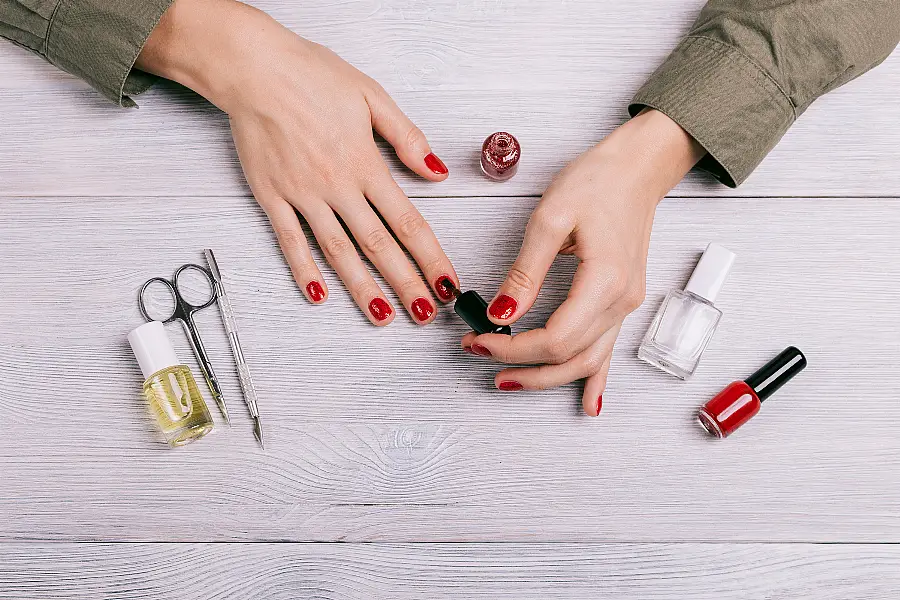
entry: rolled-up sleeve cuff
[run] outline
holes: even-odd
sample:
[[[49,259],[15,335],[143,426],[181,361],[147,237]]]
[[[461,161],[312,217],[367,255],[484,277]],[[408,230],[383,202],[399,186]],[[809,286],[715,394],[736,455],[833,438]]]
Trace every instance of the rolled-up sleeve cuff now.
[[[735,187],[743,182],[778,142],[796,118],[796,111],[791,101],[774,80],[737,48],[710,38],[692,36],[685,38],[635,95],[628,109],[633,117],[646,107],[659,110],[675,121],[709,153],[697,166],[710,172],[727,186]]]
[[[55,65],[83,79],[108,98],[122,106],[137,106],[129,95],[137,95],[149,88],[157,78],[134,68],[135,62],[149,36],[173,0],[61,0],[50,22],[46,42],[46,57]]]

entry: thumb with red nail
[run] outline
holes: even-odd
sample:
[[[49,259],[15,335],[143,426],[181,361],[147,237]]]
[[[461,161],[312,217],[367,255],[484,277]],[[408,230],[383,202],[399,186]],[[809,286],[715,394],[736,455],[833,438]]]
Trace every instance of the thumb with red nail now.
[[[598,416],[615,342],[625,318],[644,300],[646,263],[652,225],[657,204],[703,155],[703,149],[677,124],[659,111],[646,111],[613,132],[610,136],[570,164],[546,191],[527,224],[521,250],[487,311],[492,322],[505,325],[514,323],[531,309],[557,254],[572,254],[580,260],[567,298],[548,319],[545,326],[511,336],[470,333],[461,340],[464,347],[478,347],[481,355],[502,363],[528,366],[504,369],[495,376],[496,387],[512,392],[511,382],[517,382],[516,389],[537,390],[560,386],[578,380],[585,380],[582,401],[586,414]]]

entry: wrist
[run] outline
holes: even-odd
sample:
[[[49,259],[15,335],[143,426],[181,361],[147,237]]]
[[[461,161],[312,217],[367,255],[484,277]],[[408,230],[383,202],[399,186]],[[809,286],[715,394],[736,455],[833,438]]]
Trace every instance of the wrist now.
[[[174,81],[191,89],[225,110],[230,98],[240,89],[240,74],[253,71],[252,55],[255,48],[250,33],[255,36],[267,27],[280,26],[261,11],[232,0],[175,0],[148,39],[137,60],[136,68]]]
[[[605,141],[611,142],[611,150],[627,162],[627,170],[634,175],[642,188],[658,203],[671,189],[675,187],[706,153],[702,146],[674,121],[662,112],[648,108],[613,132]]]

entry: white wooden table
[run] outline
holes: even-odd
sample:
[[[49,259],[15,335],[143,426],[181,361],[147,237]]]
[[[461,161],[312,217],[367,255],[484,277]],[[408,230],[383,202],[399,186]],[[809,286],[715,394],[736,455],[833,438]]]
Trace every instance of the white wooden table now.
[[[578,385],[541,393],[501,394],[491,388],[496,366],[457,349],[464,327],[448,309],[427,329],[400,318],[385,331],[369,326],[332,274],[325,273],[333,294],[326,307],[309,306],[298,293],[262,214],[242,180],[224,116],[176,85],[161,85],[139,99],[140,110],[117,110],[81,83],[6,42],[0,57],[0,598],[597,598],[896,598],[900,584],[900,290],[900,56],[816,103],[744,186],[732,191],[693,174],[660,206],[650,254],[647,303],[629,319],[618,342],[601,419],[583,416]],[[415,180],[391,158],[398,179],[432,224],[467,286],[492,294],[514,258],[528,214],[556,171],[623,121],[628,98],[682,36],[702,1],[638,0],[624,4],[583,0],[365,0],[346,2],[259,0],[258,4],[299,33],[329,46],[381,82],[425,132],[453,175],[439,186]],[[145,278],[168,273],[215,247],[231,290],[267,428],[267,451],[255,446],[217,311],[202,312],[199,322],[236,421],[194,446],[172,451],[162,444],[142,405],[140,374],[124,338],[140,322],[135,293]],[[681,383],[636,361],[636,345],[666,290],[683,284],[700,250],[712,239],[736,251],[740,258],[720,302],[726,317],[694,380]],[[790,343],[805,349],[811,366],[734,437],[721,443],[704,437],[691,419],[696,407],[731,380],[742,378]],[[521,173],[505,185],[488,182],[476,170],[480,140],[499,128],[515,132],[526,150]],[[526,327],[540,322],[564,296],[573,264],[561,259]]]

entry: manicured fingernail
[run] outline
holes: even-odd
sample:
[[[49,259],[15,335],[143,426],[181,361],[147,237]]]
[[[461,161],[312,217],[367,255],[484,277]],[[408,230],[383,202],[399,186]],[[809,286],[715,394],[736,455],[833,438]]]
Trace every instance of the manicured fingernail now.
[[[487,348],[479,344],[472,344],[471,349],[474,354],[485,357],[492,357],[491,351]]]
[[[469,345],[462,348],[467,353],[475,355],[476,354]]]
[[[323,288],[318,281],[312,281],[306,286],[306,290],[309,297],[312,301],[317,303],[322,301],[325,297],[325,293]]]
[[[599,416],[602,409],[603,399],[602,393],[598,398],[597,412],[597,416]]]
[[[425,157],[424,162],[429,169],[436,174],[440,175],[444,175],[448,173],[448,169],[441,159],[437,157],[434,153],[430,153]]]
[[[436,282],[434,287],[438,296],[442,301],[447,302],[453,299],[453,290],[458,288],[457,287],[451,278],[447,275],[442,275]]]
[[[369,304],[369,310],[373,317],[378,321],[382,321],[388,318],[393,312],[392,308],[383,298],[374,298]]]
[[[498,388],[503,391],[518,391],[524,389],[523,385],[518,382],[514,381],[503,381],[499,383]]]
[[[517,305],[517,301],[513,298],[504,294],[496,298],[489,308],[490,315],[497,319],[504,320],[511,318],[515,312]]]
[[[419,321],[422,322],[428,321],[434,313],[435,309],[432,303],[427,298],[418,298],[413,302],[411,306],[414,317]]]

